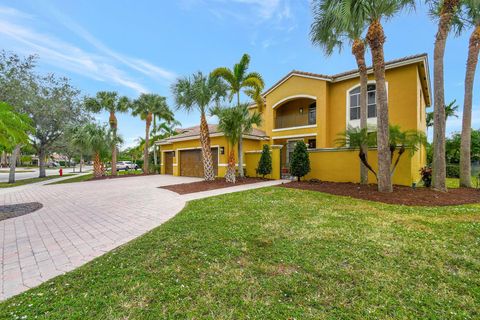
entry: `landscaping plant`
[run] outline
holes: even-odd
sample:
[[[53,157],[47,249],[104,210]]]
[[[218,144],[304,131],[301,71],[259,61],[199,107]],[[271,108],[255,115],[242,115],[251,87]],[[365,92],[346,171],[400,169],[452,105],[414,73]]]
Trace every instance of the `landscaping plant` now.
[[[270,152],[270,148],[266,143],[263,147],[262,153],[258,164],[257,173],[261,175],[264,179],[266,175],[271,174],[272,170],[272,160]]]
[[[290,164],[290,172],[293,176],[297,177],[297,181],[300,181],[301,178],[310,172],[310,162],[306,144],[302,141],[300,141],[295,144],[295,146]]]
[[[421,179],[423,183],[426,188],[430,188],[431,187],[432,177],[432,170],[430,167],[426,166],[420,169]]]

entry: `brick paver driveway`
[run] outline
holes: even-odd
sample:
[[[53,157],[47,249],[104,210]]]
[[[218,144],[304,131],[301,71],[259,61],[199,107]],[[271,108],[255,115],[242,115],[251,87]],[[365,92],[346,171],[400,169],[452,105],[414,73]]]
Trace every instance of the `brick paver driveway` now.
[[[1,277],[0,290],[0,301],[26,290],[62,273],[69,271],[150,230],[172,217],[184,207],[186,200],[177,194],[164,189],[157,188],[158,186],[195,181],[199,179],[156,175],[154,176],[126,178],[57,185],[28,187],[0,193],[0,204],[10,204],[36,201],[42,203],[44,207],[38,211],[16,218],[0,221],[0,255],[1,259],[0,270]]]

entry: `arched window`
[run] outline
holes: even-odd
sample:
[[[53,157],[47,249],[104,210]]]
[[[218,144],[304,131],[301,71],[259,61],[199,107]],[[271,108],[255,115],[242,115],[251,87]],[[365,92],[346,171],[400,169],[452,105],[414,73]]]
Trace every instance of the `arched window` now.
[[[349,96],[350,120],[360,120],[360,87],[357,87],[349,92]],[[376,88],[375,84],[367,84],[367,110],[368,110],[367,114],[368,118],[376,118]]]

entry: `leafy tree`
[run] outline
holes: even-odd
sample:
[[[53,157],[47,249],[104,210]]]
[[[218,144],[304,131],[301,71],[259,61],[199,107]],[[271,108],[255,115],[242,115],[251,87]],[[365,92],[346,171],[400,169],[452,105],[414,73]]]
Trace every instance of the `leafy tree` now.
[[[207,181],[213,181],[215,179],[208,124],[206,120],[206,116],[207,108],[213,104],[218,106],[225,96],[227,88],[223,82],[216,77],[210,76],[206,77],[200,71],[190,77],[185,77],[177,80],[172,87],[172,92],[174,97],[177,110],[182,109],[190,112],[196,109],[200,114],[200,141],[202,149],[202,158],[204,170],[204,179]]]
[[[310,172],[310,162],[306,144],[302,141],[300,141],[295,144],[295,146],[290,164],[290,172],[292,175],[297,177],[297,181],[300,181],[301,178]]]
[[[36,56],[29,56],[23,59],[17,55],[1,51],[0,54],[0,100],[8,104],[13,107],[13,111],[18,114],[29,114],[27,107],[31,101],[32,89],[32,85],[35,81],[35,76],[33,72],[36,61]],[[25,145],[23,142],[9,148],[2,148],[3,157],[2,164],[6,163],[6,152],[12,152],[11,157],[10,165],[9,182],[15,182],[15,177],[16,159],[20,151]]]
[[[257,173],[262,175],[263,178],[265,178],[265,175],[271,174],[272,170],[272,160],[270,152],[270,147],[266,143],[263,147],[262,153],[258,164]]]
[[[140,116],[141,119],[144,120],[146,125],[145,130],[145,137],[144,158],[143,169],[144,173],[149,173],[149,148],[150,128],[153,118],[153,114],[156,114],[158,117],[167,121],[173,121],[174,117],[173,113],[167,105],[166,98],[155,94],[141,94],[140,97],[131,103],[132,109],[132,114],[135,116]]]
[[[52,74],[38,78],[35,84],[31,101],[26,108],[35,125],[35,134],[33,137],[33,145],[37,151],[39,158],[40,173],[38,177],[45,177],[45,162],[46,156],[54,144],[68,128],[84,121],[86,116],[83,106],[80,99],[80,91],[73,87],[67,78],[59,78]]]
[[[174,129],[178,126],[182,126],[180,122],[176,120],[170,121],[162,121],[157,114],[153,114],[153,123],[151,133],[151,144],[153,148],[154,164],[156,166],[158,165],[157,156],[157,147],[155,142],[177,134],[177,131]],[[157,124],[157,118],[159,122]]]
[[[480,49],[480,0],[463,0],[463,4],[462,17],[465,25],[472,28],[473,30],[470,36],[465,80],[464,107],[463,112],[461,142],[460,163],[460,187],[472,187],[471,178],[472,173],[471,164],[471,144],[472,100],[474,84],[474,80]]]
[[[458,118],[457,112],[459,108],[460,107],[456,104],[456,100],[452,100],[449,104],[445,105],[445,121],[452,117]],[[434,125],[434,112],[428,112],[426,116],[426,122],[427,130]]]
[[[435,37],[434,54],[434,125],[433,148],[434,153],[433,158],[433,187],[438,190],[442,191],[446,191],[446,170],[445,147],[445,120],[444,73],[444,56],[447,38],[452,26],[456,19],[460,4],[460,0],[430,0],[431,8],[431,16],[438,18],[438,29]]]
[[[10,160],[10,166],[11,168],[9,176],[9,183],[15,183],[15,168],[21,145],[28,143],[30,134],[34,132],[34,128],[31,126],[31,122],[27,115],[16,113],[11,106],[4,102],[0,102],[0,145],[7,150],[13,150]]]
[[[349,9],[350,17],[359,21],[363,21],[369,26],[366,35],[366,40],[372,53],[373,68],[376,84],[377,114],[377,137],[378,159],[378,190],[382,192],[392,192],[393,188],[391,180],[390,170],[391,156],[389,145],[389,115],[385,76],[384,42],[387,40],[380,20],[391,18],[407,7],[414,5],[415,0],[359,0],[355,1],[351,0],[346,8]]]
[[[424,132],[412,130],[402,131],[399,126],[389,126],[389,149],[391,161],[389,165],[389,172],[390,178],[392,178],[403,154],[408,150],[411,156],[419,150],[423,146],[427,146],[427,140]],[[378,175],[366,158],[360,146],[363,144],[373,147],[377,146],[376,134],[373,132],[369,133],[367,129],[354,128],[350,127],[344,132],[340,134],[336,141],[337,145],[354,149],[359,149],[359,158],[364,164],[374,175],[378,182]]]
[[[103,111],[109,112],[109,120],[110,130],[114,140],[116,140],[117,136],[118,123],[116,113],[121,112],[125,112],[128,110],[129,102],[127,97],[120,97],[117,92],[107,91],[101,91],[96,93],[96,97],[89,97],[85,99],[85,105],[87,109],[96,113]],[[117,158],[117,150],[118,146],[113,143],[111,152],[112,156],[111,163],[111,172],[113,176],[117,174],[116,166]]]
[[[351,0],[313,0],[313,12],[314,20],[311,26],[310,33],[311,41],[322,48],[326,55],[329,56],[334,52],[335,48],[342,49],[344,42],[348,42],[351,46],[351,51],[356,61],[360,79],[360,128],[363,129],[367,128],[367,89],[368,81],[366,61],[365,57],[366,47],[365,40],[362,34],[366,27],[366,21],[359,16],[351,15]],[[368,184],[368,168],[361,162],[360,169],[360,180],[362,184]],[[363,149],[363,155],[368,156],[366,151],[368,147],[364,144]]]
[[[220,67],[211,72],[211,76],[223,79],[227,85],[230,95],[230,102],[235,95],[237,99],[237,107],[240,107],[240,95],[242,90],[253,99],[260,101],[259,93],[264,89],[264,82],[262,76],[256,72],[247,73],[250,61],[250,57],[248,54],[244,54],[241,59],[240,62],[234,65],[233,70],[226,67]],[[240,134],[240,137],[238,143],[238,158],[239,168],[243,168],[243,133],[250,130],[248,121],[243,124],[244,127]],[[240,178],[244,176],[243,170],[239,170]]]

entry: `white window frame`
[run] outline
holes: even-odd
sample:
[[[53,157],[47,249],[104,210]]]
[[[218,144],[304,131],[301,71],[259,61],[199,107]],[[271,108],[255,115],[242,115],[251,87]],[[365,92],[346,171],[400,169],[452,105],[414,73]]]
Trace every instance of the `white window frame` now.
[[[360,86],[360,84],[359,83],[349,88],[346,92],[346,128],[351,127],[355,128],[360,127],[360,119],[350,120],[350,92]],[[377,117],[372,117],[374,118],[367,118],[367,126],[370,127],[376,127],[377,125]],[[377,85],[375,80],[370,80],[369,79],[368,84],[373,84]],[[388,82],[386,82],[387,96],[387,102],[388,100]],[[375,96],[376,98],[376,104],[377,102],[377,92]],[[367,109],[368,107],[368,102],[367,104]],[[377,89],[375,89],[376,93]]]

